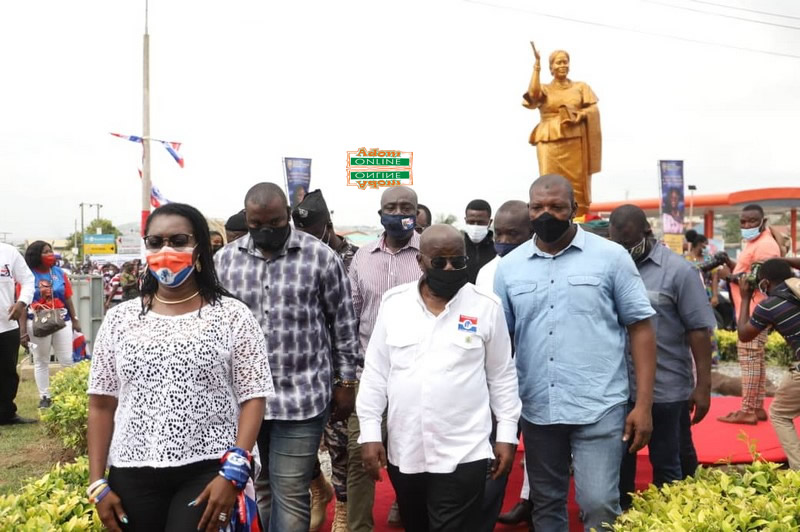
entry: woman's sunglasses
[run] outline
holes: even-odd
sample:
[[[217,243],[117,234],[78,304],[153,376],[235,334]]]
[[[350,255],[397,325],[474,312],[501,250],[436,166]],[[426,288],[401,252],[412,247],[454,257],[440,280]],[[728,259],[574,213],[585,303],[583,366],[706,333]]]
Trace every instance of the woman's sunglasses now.
[[[166,241],[170,247],[177,248],[181,248],[188,247],[193,237],[191,234],[175,234],[167,237],[155,235],[148,235],[143,238],[146,249],[152,250],[159,249],[165,246]]]

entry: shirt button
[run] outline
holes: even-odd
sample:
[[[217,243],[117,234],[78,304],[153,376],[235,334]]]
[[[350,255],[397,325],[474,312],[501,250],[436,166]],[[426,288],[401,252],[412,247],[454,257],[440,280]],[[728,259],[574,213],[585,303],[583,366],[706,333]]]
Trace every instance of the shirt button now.
[[[550,387],[554,387],[554,383],[552,383],[551,382]]]
[[[554,305],[550,305],[550,309],[553,309],[554,307]]]
[[[549,335],[552,335],[554,333],[551,331],[550,330]]]
[[[552,362],[553,360],[554,362],[554,358],[550,357],[552,358],[548,359]]]
[[[554,280],[551,280],[550,283],[553,284],[554,282]]]

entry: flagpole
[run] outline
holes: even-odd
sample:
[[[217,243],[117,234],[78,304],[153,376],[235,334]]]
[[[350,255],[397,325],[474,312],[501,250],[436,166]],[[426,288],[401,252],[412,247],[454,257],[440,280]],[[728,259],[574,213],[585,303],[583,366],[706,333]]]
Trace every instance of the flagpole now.
[[[150,105],[149,82],[149,39],[148,22],[149,0],[145,0],[145,30],[143,38],[143,120],[142,135],[143,157],[142,180],[141,178],[142,190],[141,198],[142,200],[141,227],[142,235],[144,235],[146,221],[150,212],[151,180],[150,149]]]

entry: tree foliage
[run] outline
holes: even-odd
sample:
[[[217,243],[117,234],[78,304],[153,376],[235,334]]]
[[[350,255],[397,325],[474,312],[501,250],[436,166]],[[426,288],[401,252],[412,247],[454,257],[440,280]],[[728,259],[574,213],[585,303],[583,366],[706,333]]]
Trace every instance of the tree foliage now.
[[[91,222],[86,226],[85,231],[86,234],[98,234],[98,227],[100,230],[100,234],[114,234],[117,238],[121,233],[113,224],[109,219],[97,218]],[[82,244],[82,235],[79,231],[72,234],[68,237],[69,247],[80,247]]]

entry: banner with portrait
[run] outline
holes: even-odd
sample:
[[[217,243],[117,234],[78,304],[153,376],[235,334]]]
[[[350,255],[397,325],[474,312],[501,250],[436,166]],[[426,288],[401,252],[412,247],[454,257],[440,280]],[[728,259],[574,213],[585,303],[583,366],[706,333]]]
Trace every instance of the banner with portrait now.
[[[684,189],[683,161],[672,161],[661,160],[659,165],[661,188],[661,214],[662,230],[664,234],[684,234],[684,218],[685,212]]]
[[[293,208],[302,201],[305,196],[309,191],[311,172],[311,158],[303,158],[283,157],[285,178],[290,205]]]
[[[660,206],[663,241],[670,249],[679,254],[683,254],[683,242],[685,207],[683,161],[679,160],[659,160],[659,167],[661,198]]]

